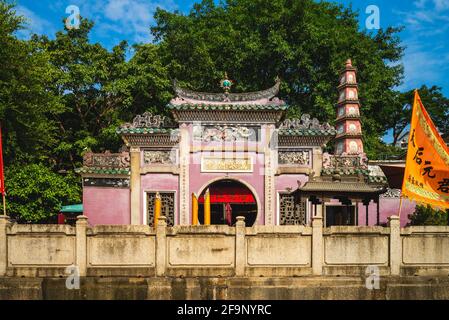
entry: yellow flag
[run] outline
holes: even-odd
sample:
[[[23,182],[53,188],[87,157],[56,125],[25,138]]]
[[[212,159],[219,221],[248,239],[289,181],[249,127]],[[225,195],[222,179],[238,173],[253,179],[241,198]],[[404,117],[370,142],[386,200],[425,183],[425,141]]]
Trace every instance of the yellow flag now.
[[[430,117],[424,107],[417,91],[416,90],[414,101],[410,129],[410,133],[402,191],[403,196],[420,203],[428,204],[440,208],[449,209],[449,149],[438,132]]]

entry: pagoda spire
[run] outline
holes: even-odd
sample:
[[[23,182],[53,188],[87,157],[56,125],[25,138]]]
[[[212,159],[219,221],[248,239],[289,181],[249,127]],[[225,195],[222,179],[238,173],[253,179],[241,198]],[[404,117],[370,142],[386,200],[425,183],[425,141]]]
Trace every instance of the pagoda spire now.
[[[337,114],[336,125],[337,135],[335,139],[335,155],[359,155],[364,153],[362,138],[362,130],[360,116],[360,104],[358,94],[358,86],[356,76],[357,72],[356,68],[352,66],[352,62],[349,58],[345,64],[344,68],[340,73],[340,80],[338,88],[339,96],[337,104]]]

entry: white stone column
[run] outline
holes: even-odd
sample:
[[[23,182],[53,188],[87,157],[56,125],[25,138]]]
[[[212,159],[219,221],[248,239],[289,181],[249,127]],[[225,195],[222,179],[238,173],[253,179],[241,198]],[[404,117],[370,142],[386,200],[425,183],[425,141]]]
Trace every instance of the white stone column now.
[[[235,251],[236,249],[235,256],[235,272],[236,276],[245,276],[246,259],[246,255],[245,234],[246,229],[245,222],[245,218],[238,215],[236,225],[236,236]]]
[[[402,245],[400,233],[400,220],[399,216],[394,215],[394,216],[389,217],[390,235],[390,271],[391,275],[395,275],[400,276],[400,269],[402,253]]]
[[[5,276],[6,274],[7,267],[8,263],[7,246],[7,226],[9,223],[9,217],[4,215],[0,215],[0,276]]]
[[[270,150],[270,141],[275,129],[275,125],[267,125],[265,129],[265,139],[264,156],[265,160],[264,167],[264,175],[265,173],[264,182],[264,191],[265,206],[264,211],[265,217],[265,225],[275,225],[275,203],[276,199],[275,188],[275,182],[276,162],[277,150]]]
[[[166,238],[166,228],[167,224],[165,215],[158,218],[158,223],[156,229],[156,276],[164,276],[166,268],[166,253],[167,255],[166,248],[167,244],[166,243],[167,239]]]
[[[79,269],[79,276],[87,276],[87,234],[88,218],[85,216],[78,216],[76,223],[76,264]]]
[[[179,178],[179,207],[180,211],[179,216],[179,225],[189,225],[189,203],[190,199],[189,186],[189,167],[190,143],[189,127],[185,124],[180,125],[180,144],[179,151],[180,155],[179,159],[180,163]]]
[[[316,207],[316,211],[317,215],[315,216],[320,217],[323,219],[323,226],[324,224],[324,211],[325,207],[324,202],[321,204],[317,204]]]
[[[132,225],[141,225],[141,179],[140,175],[141,159],[141,151],[139,147],[130,147],[130,162],[131,174],[130,179],[131,215],[130,220]]]
[[[322,217],[317,215],[317,216],[312,218],[312,271],[313,275],[322,275],[323,261],[323,222]]]

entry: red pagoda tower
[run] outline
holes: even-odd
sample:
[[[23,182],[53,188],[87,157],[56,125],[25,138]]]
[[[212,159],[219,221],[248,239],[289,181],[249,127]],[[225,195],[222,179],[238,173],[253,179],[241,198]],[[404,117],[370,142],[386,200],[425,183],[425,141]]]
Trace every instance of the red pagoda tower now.
[[[337,114],[336,125],[337,135],[335,139],[335,155],[356,155],[363,154],[363,150],[362,133],[360,117],[360,103],[358,97],[358,87],[356,77],[357,69],[353,67],[350,58],[346,62],[345,67],[341,72],[340,79],[340,83],[338,87],[339,93],[339,97],[337,105]]]

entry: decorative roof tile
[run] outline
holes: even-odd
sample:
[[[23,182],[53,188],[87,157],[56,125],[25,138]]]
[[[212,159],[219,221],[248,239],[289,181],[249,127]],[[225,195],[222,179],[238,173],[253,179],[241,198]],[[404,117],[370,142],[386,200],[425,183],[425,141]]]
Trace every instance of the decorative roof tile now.
[[[146,112],[141,115],[138,115],[134,118],[132,123],[126,123],[119,127],[116,131],[119,134],[171,134],[175,127],[171,120],[165,116],[158,115],[154,115],[150,112]]]
[[[335,128],[327,123],[322,124],[315,118],[312,119],[309,114],[303,114],[300,119],[295,118],[293,119],[286,119],[279,127],[279,135],[288,136],[335,136],[336,132]]]
[[[115,131],[119,134],[171,134],[173,130],[177,130],[175,129],[161,128],[130,128],[120,127]]]
[[[193,110],[216,111],[244,111],[267,110],[288,110],[288,104],[279,105],[275,104],[189,104],[185,103],[181,104],[171,104],[171,103],[166,106],[171,110],[175,110],[179,111],[188,110]]]
[[[81,174],[96,174],[115,175],[130,175],[130,169],[128,168],[117,168],[97,167],[83,167],[81,168],[77,168],[74,172]]]
[[[335,129],[323,130],[325,129],[280,129],[279,131],[279,135],[284,136],[334,136],[337,134],[336,133]]]
[[[268,89],[256,92],[238,93],[230,93],[229,91],[233,81],[226,79],[221,81],[221,85],[226,91],[222,93],[211,93],[199,92],[184,88],[182,88],[178,85],[176,79],[174,82],[174,90],[176,94],[176,98],[172,99],[170,104],[177,105],[187,104],[194,105],[199,105],[203,104],[210,105],[224,105],[228,104],[233,105],[268,105],[272,104],[277,105],[283,105],[286,103],[275,96],[278,94],[280,86],[280,79],[276,77],[276,82],[274,86]]]

